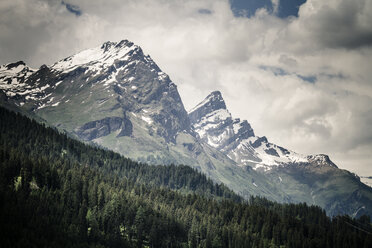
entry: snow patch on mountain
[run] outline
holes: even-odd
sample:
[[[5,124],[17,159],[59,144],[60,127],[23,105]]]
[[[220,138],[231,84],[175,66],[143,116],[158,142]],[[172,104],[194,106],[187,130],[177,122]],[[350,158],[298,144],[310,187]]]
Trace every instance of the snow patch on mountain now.
[[[59,71],[68,72],[73,70],[80,66],[88,67],[88,71],[100,72],[105,69],[109,66],[113,64],[117,60],[125,61],[130,59],[131,56],[136,55],[136,53],[142,53],[141,48],[126,40],[124,40],[118,43],[114,42],[106,42],[101,46],[90,49],[85,50],[59,61],[51,66],[54,69]]]
[[[33,79],[38,71],[43,70],[48,67],[44,65],[38,70],[29,67],[22,61],[18,61],[20,62],[12,63],[0,66],[0,88],[8,97],[18,99],[15,103],[16,105],[23,106],[26,102],[30,101],[43,101],[46,97],[46,92],[51,89],[51,85],[45,82],[39,78]],[[44,104],[40,102],[39,107]]]
[[[142,116],[141,115],[141,119],[147,123],[147,124],[151,125],[153,122],[153,121],[150,117]]]

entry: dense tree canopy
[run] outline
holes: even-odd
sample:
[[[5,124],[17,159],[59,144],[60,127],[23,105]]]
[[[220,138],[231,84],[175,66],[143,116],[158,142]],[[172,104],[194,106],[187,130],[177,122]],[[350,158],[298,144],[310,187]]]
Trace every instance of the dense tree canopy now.
[[[0,108],[0,247],[372,247],[372,230],[369,216],[364,216],[357,220],[344,215],[330,219],[321,208],[304,204],[278,204],[255,196],[246,202],[223,185],[217,185],[200,173],[187,166],[150,166],[132,161],[113,152],[81,143],[27,118]]]

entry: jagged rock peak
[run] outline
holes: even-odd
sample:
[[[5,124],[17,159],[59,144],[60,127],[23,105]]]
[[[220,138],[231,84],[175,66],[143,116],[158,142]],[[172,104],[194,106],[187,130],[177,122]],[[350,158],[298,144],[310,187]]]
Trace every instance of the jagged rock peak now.
[[[327,165],[336,168],[338,168],[330,159],[328,155],[322,154],[319,154],[315,155],[311,155],[307,156],[308,161],[315,164],[320,165]]]
[[[7,64],[6,67],[8,69],[17,68],[15,67],[24,66],[22,67],[26,66],[26,65],[24,61],[17,61],[19,62],[11,63]]]
[[[226,105],[224,100],[220,91],[214,91],[208,95],[204,100],[195,107],[189,111],[189,115],[190,119],[192,122],[196,122],[200,120],[203,117],[215,111],[220,110],[225,110],[225,112],[228,112],[226,108]]]
[[[226,109],[226,105],[220,91],[214,91],[208,95],[204,100],[195,107],[188,112],[191,113],[201,108],[211,108],[212,111],[220,109]]]
[[[6,72],[8,74],[16,74],[27,71],[32,70],[34,70],[29,67],[28,67],[24,61],[17,61],[19,62],[10,63],[2,65],[0,65],[0,73]]]
[[[111,49],[114,48],[116,49],[128,47],[129,48],[135,45],[134,44],[134,43],[125,39],[126,40],[122,40],[119,42],[115,42],[107,41],[102,44],[101,49],[105,51],[103,52],[106,52]],[[136,46],[135,46],[136,48],[141,49],[140,47]]]
[[[246,139],[250,137],[254,137],[255,135],[253,130],[251,126],[248,122],[247,120],[240,120],[240,118],[235,118],[234,120],[233,118],[232,125],[233,132],[235,135],[235,139],[237,140],[241,140]]]

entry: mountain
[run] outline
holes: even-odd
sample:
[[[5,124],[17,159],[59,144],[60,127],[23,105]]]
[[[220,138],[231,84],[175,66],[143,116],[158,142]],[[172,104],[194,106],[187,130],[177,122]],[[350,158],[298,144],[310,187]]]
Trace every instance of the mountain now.
[[[276,167],[280,167],[290,163],[307,163],[326,164],[337,169],[337,167],[326,155],[304,156],[271,143],[268,140],[265,136],[261,137],[255,136],[254,132],[250,124],[245,120],[242,121],[238,118],[233,119],[230,113],[227,109],[223,98],[219,91],[215,91],[210,94],[200,103],[195,107],[189,111],[189,115],[193,128],[198,134],[202,141],[219,150],[225,154],[231,159],[235,161],[240,165],[249,166],[259,171],[268,171]]]
[[[30,116],[34,116],[80,140],[102,146],[138,161],[153,164],[182,164],[189,165],[201,171],[216,182],[222,183],[243,196],[260,195],[279,202],[291,202],[286,193],[275,187],[265,176],[247,168],[238,167],[235,162],[208,144],[199,141],[196,134],[191,128],[189,118],[175,85],[170,79],[141,48],[129,41],[125,40],[118,42],[107,42],[98,47],[82,51],[59,61],[50,66],[43,65],[38,69],[31,69],[23,62],[0,66],[0,88],[3,92],[2,106],[14,106]]]
[[[246,120],[234,119],[226,107],[225,102],[219,90],[210,94],[200,103],[189,111],[189,117],[193,128],[199,136],[200,140],[219,150],[243,168],[251,168],[264,175],[279,188],[290,196],[292,201],[318,205],[326,209],[328,214],[335,215],[344,211],[354,216],[372,213],[372,192],[371,188],[362,183],[359,177],[345,170],[341,170],[332,162],[328,156],[323,154],[313,155],[302,155],[269,142],[267,138],[256,136],[251,126]]]
[[[0,66],[0,105],[28,116],[38,121],[57,128],[70,136],[91,144],[109,149],[137,161],[152,164],[180,164],[189,165],[205,174],[214,181],[225,185],[247,199],[252,195],[262,196],[278,202],[305,202],[318,205],[326,209],[329,215],[344,213],[357,216],[371,212],[371,189],[360,182],[353,174],[337,168],[326,155],[304,156],[271,143],[264,137],[257,137],[248,122],[232,118],[220,93],[215,91],[189,113],[185,109],[176,86],[171,80],[140,47],[127,40],[117,42],[106,42],[100,46],[82,51],[48,66],[44,65],[37,69],[31,68],[21,61]]]

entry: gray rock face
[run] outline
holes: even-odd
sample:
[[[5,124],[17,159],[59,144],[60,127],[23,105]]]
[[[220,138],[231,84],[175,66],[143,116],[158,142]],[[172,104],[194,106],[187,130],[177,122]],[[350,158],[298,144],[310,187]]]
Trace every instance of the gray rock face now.
[[[132,125],[130,120],[118,117],[108,117],[103,119],[89,122],[80,127],[76,129],[75,133],[83,140],[90,141],[100,137],[109,135],[110,133],[115,131],[120,130],[119,136],[130,136],[132,133]]]
[[[239,139],[247,139],[247,138],[255,136],[254,132],[251,126],[246,120],[240,121],[239,117],[238,119],[237,117],[236,119],[234,119],[233,125],[237,125],[237,130],[238,130],[237,134],[239,137]]]
[[[128,137],[132,135],[133,131],[133,125],[131,121],[126,117],[126,115],[125,114],[122,122],[122,124],[121,129],[119,133],[116,137],[121,137],[128,136]]]
[[[252,143],[251,142],[251,146],[254,148],[257,148],[261,146],[263,145],[261,144],[268,143],[268,141],[266,137],[264,136],[262,137],[261,137],[256,140]]]
[[[202,118],[206,116],[206,115],[218,110],[226,110],[226,106],[221,94],[222,93],[218,91],[214,91],[214,92],[207,96],[205,100],[199,104],[189,112],[189,117],[192,123],[198,123]]]
[[[223,98],[219,91],[215,91],[209,95],[199,104],[189,112],[189,118],[194,129],[200,136],[201,140],[222,151],[225,152],[236,148],[242,140],[254,137],[254,132],[249,123],[245,120],[241,121],[239,118],[233,119],[227,108]]]

